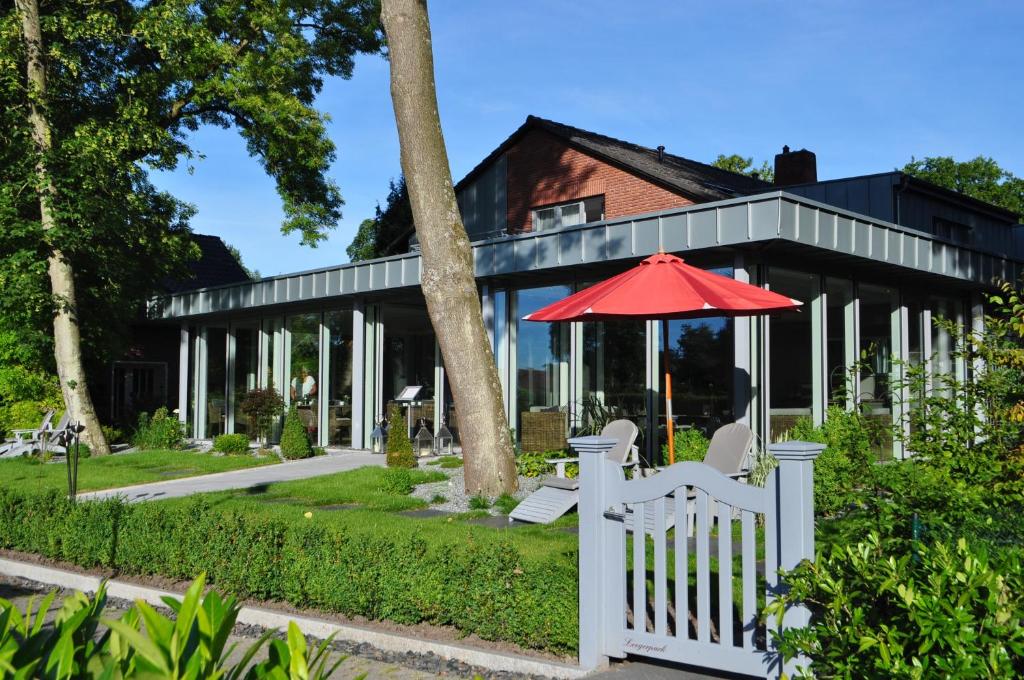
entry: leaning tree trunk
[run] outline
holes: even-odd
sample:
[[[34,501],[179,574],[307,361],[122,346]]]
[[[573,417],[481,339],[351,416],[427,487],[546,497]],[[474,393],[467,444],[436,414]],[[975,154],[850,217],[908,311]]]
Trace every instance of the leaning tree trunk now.
[[[92,402],[82,361],[73,268],[54,241],[55,219],[53,205],[55,189],[47,167],[47,159],[52,149],[51,131],[47,115],[47,90],[38,0],[15,0],[22,22],[22,33],[26,51],[29,110],[29,121],[37,155],[36,170],[36,184],[43,234],[48,250],[48,271],[55,308],[53,321],[55,357],[63,398],[72,422],[79,422],[86,427],[82,438],[94,454],[105,454],[110,452]]]
[[[459,418],[460,433],[464,455],[466,490],[491,496],[517,490],[514,454],[504,411],[500,381],[484,324],[474,274],[471,246],[457,206],[437,106],[429,21],[425,0],[383,0],[382,19],[388,42],[391,70],[391,90],[400,141],[402,168],[407,182],[416,231],[421,247],[421,283],[431,321],[440,345]]]

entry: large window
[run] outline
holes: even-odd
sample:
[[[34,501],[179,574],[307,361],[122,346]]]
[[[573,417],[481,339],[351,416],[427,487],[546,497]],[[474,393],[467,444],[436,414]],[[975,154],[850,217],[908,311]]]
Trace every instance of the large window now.
[[[598,221],[604,218],[604,196],[597,196],[553,206],[533,209],[532,222],[534,231],[544,231]]]
[[[288,317],[288,328],[290,341],[289,362],[289,378],[288,397],[289,403],[296,406],[300,418],[312,442],[318,442],[319,422],[320,377],[318,373],[320,350],[320,313],[311,313]]]
[[[642,321],[613,321],[582,324],[582,356],[580,362],[582,373],[582,388],[581,403],[577,405],[580,426],[590,428],[606,419],[629,419],[643,429],[645,425],[646,405],[645,355],[646,339],[646,324]]]
[[[572,290],[567,286],[544,287],[517,291],[516,393],[517,413],[516,430],[525,447],[543,449],[562,440],[557,446],[564,446],[564,434],[568,427],[566,411],[568,396],[569,364],[568,339],[569,325],[562,323],[543,323],[523,321],[522,317],[569,295]],[[527,414],[548,414],[543,416],[532,416],[523,417]]]
[[[859,344],[861,363],[858,377],[857,400],[861,412],[872,426],[873,443],[880,458],[891,458],[893,444],[892,435],[893,415],[892,384],[894,349],[893,340],[898,327],[894,327],[894,310],[897,302],[896,291],[885,287],[863,284],[859,288],[860,332]]]
[[[333,445],[350,446],[352,438],[352,364],[353,360],[352,347],[352,331],[353,323],[351,310],[325,312],[325,325],[327,330],[328,356],[328,371],[327,442]]]
[[[226,415],[226,396],[225,392],[227,379],[226,371],[227,363],[227,329],[222,327],[206,327],[207,368],[206,381],[206,425],[205,438],[212,438],[225,433]]]
[[[413,424],[412,433],[417,431],[416,423],[422,420],[428,429],[433,431],[435,382],[434,362],[435,354],[435,336],[425,307],[421,305],[395,305],[383,304],[382,309],[383,337],[383,387],[382,396],[387,414],[389,403],[408,386],[416,385],[422,388],[418,396],[418,403],[404,407],[412,410],[405,415]]]
[[[771,441],[776,441],[802,417],[812,417],[814,394],[812,338],[813,330],[811,303],[818,295],[818,277],[809,274],[773,268],[769,272],[768,283],[771,290],[803,302],[804,306],[800,312],[774,314],[770,319],[769,396],[769,434]]]
[[[827,395],[829,405],[835,405],[843,407],[852,406],[853,398],[851,375],[857,357],[854,332],[853,282],[829,278],[826,282],[826,317],[827,339],[826,355]]]
[[[258,328],[255,324],[236,325],[233,331],[235,347],[234,355],[235,359],[232,393],[234,432],[251,434],[248,419],[241,410],[241,405],[249,391],[257,386],[258,358]]]
[[[932,298],[931,303],[932,326],[930,330],[931,336],[931,356],[930,366],[932,389],[937,395],[950,396],[950,379],[960,375],[956,354],[957,348],[958,334],[962,329],[964,321],[963,302],[948,298]]]
[[[672,381],[672,398],[673,418],[676,428],[696,428],[709,437],[721,426],[734,421],[733,407],[735,352],[733,318],[714,317],[694,320],[675,320],[669,322],[669,365]],[[664,383],[664,341],[659,323],[658,341],[659,381],[658,416],[659,446],[667,441],[664,429],[664,398],[666,387]]]

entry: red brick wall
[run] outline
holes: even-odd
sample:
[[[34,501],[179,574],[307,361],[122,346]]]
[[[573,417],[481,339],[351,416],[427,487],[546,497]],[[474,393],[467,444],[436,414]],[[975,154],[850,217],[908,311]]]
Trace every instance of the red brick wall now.
[[[605,195],[605,219],[690,205],[692,201],[573,149],[557,138],[541,130],[533,130],[507,151],[508,163],[507,209],[508,231],[531,231],[532,208],[600,195]]]

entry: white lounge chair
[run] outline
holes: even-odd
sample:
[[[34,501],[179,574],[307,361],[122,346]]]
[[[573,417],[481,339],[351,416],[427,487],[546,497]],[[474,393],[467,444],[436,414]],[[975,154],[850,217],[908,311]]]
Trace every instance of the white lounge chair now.
[[[702,462],[729,477],[738,480],[748,475],[747,469],[747,461],[754,439],[754,435],[750,428],[740,423],[731,423],[716,430],[712,438],[707,452]],[[687,505],[689,520],[688,535],[693,537],[695,526],[695,493],[689,492]],[[653,533],[654,524],[653,505],[648,504],[645,514],[645,527],[647,531]],[[666,529],[675,525],[674,504],[666,504]],[[627,512],[624,521],[627,531],[633,531],[633,512]],[[716,507],[712,501],[712,517],[716,516]]]
[[[544,480],[540,488],[521,502],[509,515],[509,521],[514,520],[533,523],[550,523],[570,510],[579,502],[579,483],[577,479],[570,479],[565,476],[567,464],[579,462],[578,456],[550,460],[556,467],[556,476]],[[616,439],[618,443],[606,453],[607,458],[627,468],[639,468],[638,449],[634,444],[639,432],[635,424],[627,420],[618,420],[610,423],[602,430],[601,437]]]
[[[54,410],[48,410],[44,415],[39,428],[17,429],[12,431],[13,437],[0,445],[0,458],[14,457],[29,453],[39,448],[40,443],[49,431],[54,414]]]

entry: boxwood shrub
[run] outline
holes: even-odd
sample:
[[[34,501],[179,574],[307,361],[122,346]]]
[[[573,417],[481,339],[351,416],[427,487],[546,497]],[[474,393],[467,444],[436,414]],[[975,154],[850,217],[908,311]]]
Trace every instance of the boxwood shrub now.
[[[175,504],[154,503],[124,504],[117,500],[74,504],[57,493],[34,494],[0,488],[0,548],[24,551],[90,568],[101,567],[132,575],[159,575],[187,581],[204,570],[215,587],[245,598],[285,601],[295,606],[406,624],[426,623],[452,626],[464,633],[559,653],[573,653],[578,643],[577,552],[572,551],[527,554],[506,538],[483,530],[434,531],[393,522],[379,523],[380,513],[368,512],[348,526],[311,521],[298,523],[252,511],[217,508],[201,497]]]
[[[245,434],[225,434],[215,437],[213,445],[213,450],[228,454],[243,454],[249,452],[249,437]]]

